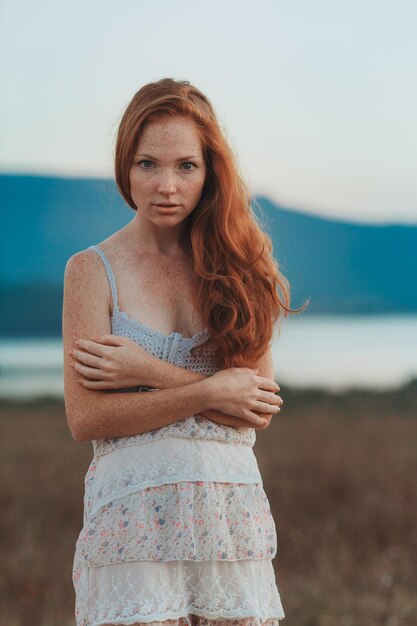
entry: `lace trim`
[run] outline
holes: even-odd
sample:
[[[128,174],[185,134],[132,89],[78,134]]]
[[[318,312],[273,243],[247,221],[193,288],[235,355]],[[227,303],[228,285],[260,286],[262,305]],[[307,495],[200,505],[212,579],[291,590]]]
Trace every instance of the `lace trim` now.
[[[117,498],[122,497],[143,488],[182,481],[211,481],[223,483],[263,483],[256,457],[252,448],[245,446],[231,446],[214,441],[187,439],[173,437],[149,443],[145,446],[133,446],[123,449],[118,449],[104,456],[94,457],[85,475],[84,514],[85,521],[102,506]]]
[[[233,619],[232,618],[209,619],[205,617],[201,617],[191,613],[186,616],[175,619],[165,619],[162,621],[156,621],[146,622],[146,626],[279,626],[280,620],[276,618],[271,618],[264,620],[254,617]],[[124,625],[143,626],[137,620],[137,618],[128,618],[127,620],[117,621],[117,625]],[[99,626],[113,626],[113,622],[105,624],[103,625],[101,621]]]
[[[167,563],[135,562],[105,567],[89,568],[74,571],[73,580],[76,593],[76,610],[77,626],[103,626],[107,624],[133,624],[137,622],[147,622],[184,619],[186,625],[205,624],[205,620],[239,620],[245,626],[262,626],[264,620],[268,620],[268,626],[277,626],[279,620],[285,617],[271,560],[265,559],[257,561],[218,562],[214,561],[202,562],[174,561]],[[203,622],[193,620],[193,614],[203,618]],[[208,626],[214,626],[211,621]]]
[[[253,447],[256,441],[256,430],[250,427],[234,428],[230,426],[217,424],[200,415],[193,415],[164,427],[133,436],[120,438],[95,440],[92,443],[95,455],[100,456],[117,449],[138,445],[172,437],[178,437],[186,439],[200,439],[223,442],[235,445]]]

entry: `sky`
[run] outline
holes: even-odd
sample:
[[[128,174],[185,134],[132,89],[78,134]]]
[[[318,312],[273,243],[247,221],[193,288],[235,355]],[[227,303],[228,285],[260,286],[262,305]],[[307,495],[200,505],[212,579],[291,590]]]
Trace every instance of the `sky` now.
[[[0,19],[0,61],[2,88],[0,103],[0,171],[83,177],[113,177],[113,152],[118,124],[130,99],[143,84],[166,76],[190,80],[211,99],[222,127],[237,156],[240,168],[254,194],[264,194],[284,206],[337,219],[371,223],[417,223],[417,36],[417,2],[413,0],[285,0],[87,0],[29,0],[2,0]]]

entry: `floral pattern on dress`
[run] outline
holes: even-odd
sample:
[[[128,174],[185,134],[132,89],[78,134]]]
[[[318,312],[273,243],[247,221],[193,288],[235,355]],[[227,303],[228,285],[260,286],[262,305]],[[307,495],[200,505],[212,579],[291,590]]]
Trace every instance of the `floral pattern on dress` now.
[[[164,561],[184,559],[189,560],[229,560],[274,558],[277,548],[276,529],[266,494],[261,484],[223,483],[198,481],[167,484],[156,487],[150,487],[112,501],[99,509],[85,524],[77,541],[76,560],[88,567],[117,563],[128,560],[147,560]]]
[[[253,449],[248,446],[234,446],[215,441],[169,437],[143,445],[120,448],[106,455],[95,457],[85,476],[84,523],[101,507],[116,498],[124,497],[145,488],[185,481],[210,481],[218,483],[262,483],[262,479]]]

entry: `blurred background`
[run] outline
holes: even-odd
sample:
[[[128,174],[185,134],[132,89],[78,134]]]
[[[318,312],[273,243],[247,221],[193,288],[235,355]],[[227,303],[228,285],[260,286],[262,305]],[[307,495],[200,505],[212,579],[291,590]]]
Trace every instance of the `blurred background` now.
[[[61,322],[64,268],[70,255],[101,241],[134,217],[117,192],[113,177],[113,153],[118,123],[131,97],[143,84],[166,76],[190,80],[210,98],[258,205],[254,207],[273,242],[274,254],[291,285],[293,309],[310,297],[308,310],[281,321],[274,340],[275,373],[285,405],[266,432],[258,432],[255,450],[277,527],[278,551],[274,564],[288,626],[407,626],[416,623],[417,538],[415,477],[417,473],[417,153],[416,4],[410,0],[341,3],[322,0],[201,2],[188,0],[70,2],[3,0],[1,10],[2,97],[0,101],[1,281],[0,461],[3,479],[0,488],[2,562],[0,624],[10,626],[75,626],[71,569],[75,543],[82,524],[83,478],[92,457],[92,443],[74,443],[68,430],[63,401]]]

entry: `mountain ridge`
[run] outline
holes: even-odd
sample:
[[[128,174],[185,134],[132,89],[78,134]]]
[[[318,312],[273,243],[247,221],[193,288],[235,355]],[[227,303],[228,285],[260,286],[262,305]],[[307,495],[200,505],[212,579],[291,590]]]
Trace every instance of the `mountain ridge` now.
[[[133,210],[125,204],[112,179],[63,177],[31,174],[0,174],[0,195],[7,217],[3,225],[1,237],[2,298],[1,305],[1,336],[57,335],[61,334],[61,317],[63,277],[66,261],[76,252],[104,239],[127,223],[133,216]],[[417,290],[412,282],[417,274],[417,225],[388,223],[376,224],[341,221],[282,206],[263,195],[257,195],[253,208],[261,225],[271,237],[274,254],[281,270],[292,286],[292,308],[298,308],[310,297],[309,314],[346,314],[417,313]]]

